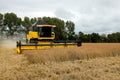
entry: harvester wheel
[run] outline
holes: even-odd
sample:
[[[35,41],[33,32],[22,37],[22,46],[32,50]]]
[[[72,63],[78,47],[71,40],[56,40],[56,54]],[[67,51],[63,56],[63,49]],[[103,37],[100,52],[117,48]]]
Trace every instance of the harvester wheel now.
[[[82,45],[81,41],[77,41],[77,46],[82,46]]]

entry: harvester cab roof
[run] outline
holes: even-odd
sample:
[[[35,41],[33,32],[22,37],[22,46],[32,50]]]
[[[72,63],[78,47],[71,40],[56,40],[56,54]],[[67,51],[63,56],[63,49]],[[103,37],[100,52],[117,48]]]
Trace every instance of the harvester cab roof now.
[[[45,24],[39,25],[39,24],[35,26],[37,27],[57,27],[54,25],[47,25]]]

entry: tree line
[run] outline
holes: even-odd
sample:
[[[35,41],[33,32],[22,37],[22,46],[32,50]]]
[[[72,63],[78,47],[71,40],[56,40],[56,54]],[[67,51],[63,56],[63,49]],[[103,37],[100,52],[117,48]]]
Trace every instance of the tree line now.
[[[107,34],[101,34],[101,35],[97,33],[85,34],[83,32],[79,32],[78,35],[79,38],[78,39],[82,40],[84,42],[88,42],[99,43],[103,42],[104,44],[104,42],[113,43],[119,43],[120,41],[120,32],[117,32],[106,35]]]
[[[58,40],[81,40],[83,42],[95,42],[93,43],[102,42],[120,42],[120,32],[112,33],[107,35],[105,34],[100,35],[99,33],[84,34],[84,33],[80,31],[77,33],[75,33],[75,26],[74,22],[70,21],[65,21],[61,19],[54,17],[41,17],[35,18],[37,17],[31,18],[27,17],[27,16],[22,19],[19,17],[14,13],[6,13],[4,14],[0,13],[0,33],[1,35],[5,33],[6,33],[6,36],[11,36],[22,33],[27,33],[28,29],[36,22],[40,20],[42,20],[49,24],[56,25],[56,27],[54,31],[55,31],[57,41]]]

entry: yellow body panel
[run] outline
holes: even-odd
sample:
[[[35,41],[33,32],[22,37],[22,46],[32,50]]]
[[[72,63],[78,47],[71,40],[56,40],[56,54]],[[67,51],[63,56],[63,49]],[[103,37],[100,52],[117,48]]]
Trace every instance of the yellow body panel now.
[[[55,33],[53,32],[51,33],[51,37],[40,37],[38,34],[38,32],[30,31],[29,32],[27,35],[28,42],[29,41],[31,40],[29,39],[35,39],[33,38],[40,40],[45,39],[48,40],[46,39],[51,40],[55,39]]]
[[[29,31],[29,34],[28,32],[27,37],[28,41],[33,38],[39,38],[38,33],[38,32]]]

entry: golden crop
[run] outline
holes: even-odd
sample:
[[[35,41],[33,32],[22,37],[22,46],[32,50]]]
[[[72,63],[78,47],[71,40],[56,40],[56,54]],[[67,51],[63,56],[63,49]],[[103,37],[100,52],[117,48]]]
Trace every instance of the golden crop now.
[[[54,49],[38,50],[27,50],[23,51],[23,55],[24,53],[26,57],[27,55],[28,60],[33,63],[45,63],[47,61],[56,61],[54,62],[69,61],[88,59],[87,60],[94,58],[103,57],[107,57],[111,56],[111,57],[115,56],[119,56],[120,54],[120,44],[118,43],[83,43],[82,47],[74,48],[70,48]]]
[[[0,46],[0,80],[120,80],[120,55],[120,44],[118,43],[83,43],[82,47],[76,48],[70,48],[56,49],[36,50],[26,50],[21,54],[16,54],[15,49],[15,48],[8,46]]]

